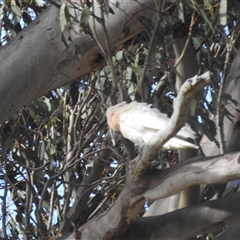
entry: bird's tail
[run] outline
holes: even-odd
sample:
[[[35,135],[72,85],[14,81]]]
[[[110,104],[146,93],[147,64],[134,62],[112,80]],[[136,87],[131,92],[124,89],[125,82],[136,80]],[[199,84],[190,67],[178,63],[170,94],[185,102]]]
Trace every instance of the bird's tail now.
[[[176,136],[172,138],[168,141],[168,142],[164,144],[163,148],[166,149],[176,149],[189,148],[198,149],[199,147],[193,143],[190,142],[186,140],[181,137],[177,136]]]
[[[174,138],[170,139],[170,141],[172,145],[176,145],[176,149],[181,148],[193,148],[198,149],[199,147],[195,144],[188,141],[189,139],[193,139],[194,140],[197,136],[196,132],[195,132],[191,129],[190,125],[186,124],[177,134]]]
[[[197,133],[191,129],[190,125],[186,124],[185,125],[179,132],[178,132],[176,136],[184,139],[190,138],[192,139],[196,139],[197,135]]]

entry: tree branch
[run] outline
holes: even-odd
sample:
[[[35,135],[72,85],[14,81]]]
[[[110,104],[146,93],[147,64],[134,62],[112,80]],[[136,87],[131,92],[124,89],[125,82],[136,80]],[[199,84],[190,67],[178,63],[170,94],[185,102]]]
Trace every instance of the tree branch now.
[[[100,50],[89,36],[82,33],[80,34],[79,24],[75,21],[66,39],[71,36],[72,41],[68,41],[68,45],[62,41],[62,33],[60,28],[59,9],[54,6],[50,6],[25,29],[18,34],[9,44],[1,48],[0,55],[4,61],[0,68],[1,75],[0,90],[1,100],[0,113],[0,122],[2,122],[23,106],[32,100],[37,98],[49,91],[87,74],[93,70],[102,67],[105,63]],[[136,1],[124,1],[111,7],[116,15],[111,14],[106,20],[106,28],[108,31],[111,47],[113,53],[121,48],[122,44],[144,30],[142,24],[138,21],[137,17],[141,15],[150,19],[153,14],[154,0],[146,1],[142,0]],[[100,23],[96,27],[97,34],[104,49],[106,49],[105,37]],[[123,27],[127,23],[128,32],[124,34]],[[28,56],[26,61],[22,61],[22,56]]]
[[[79,231],[82,233],[82,239],[109,239],[120,235],[128,229],[136,218],[143,206],[144,202],[148,201],[150,202],[154,200],[170,196],[181,191],[187,187],[197,184],[210,184],[226,182],[240,177],[240,167],[239,162],[240,156],[240,152],[221,156],[219,156],[212,159],[208,158],[204,161],[201,157],[190,159],[179,163],[169,169],[162,171],[149,171],[140,179],[131,178],[128,174],[125,186],[123,190],[113,206],[103,214],[97,216],[91,221],[82,226]],[[73,234],[66,239],[73,239]]]
[[[150,174],[148,182],[149,182],[148,189],[143,195],[146,201],[150,202],[158,199],[167,197],[175,194],[186,188],[194,185],[207,184],[215,184],[224,183],[235,179],[240,178],[240,152],[214,157],[208,158],[198,157],[194,158],[181,162],[159,174],[159,172],[151,173]],[[154,182],[149,180],[154,177]]]
[[[86,203],[89,199],[89,194],[92,192],[87,192],[87,191],[91,186],[89,185],[99,179],[104,169],[111,154],[111,150],[107,149],[105,149],[99,153],[99,157],[94,160],[93,168],[92,169],[88,178],[82,183],[86,186],[80,187],[77,191],[76,196],[76,200],[71,208],[68,212],[66,221],[63,221],[60,226],[60,232],[61,232],[63,237],[64,237],[69,234],[69,232],[71,228],[72,227],[71,222],[76,222],[79,218],[84,210]],[[105,148],[105,144],[103,144],[101,148]],[[106,162],[102,161],[102,159],[106,159]]]
[[[212,76],[210,72],[206,72],[200,76],[195,76],[189,79],[183,84],[177,97],[175,100],[175,108],[173,114],[169,123],[166,127],[158,132],[149,145],[145,145],[140,153],[137,157],[132,163],[132,178],[138,178],[143,175],[153,159],[155,158],[158,152],[162,147],[171,137],[175,136],[184,124],[185,122],[185,117],[187,113],[188,109],[187,107],[190,100],[194,97],[195,93],[207,85],[210,84]]]
[[[201,234],[212,232],[231,226],[240,222],[240,210],[239,206],[240,196],[240,192],[229,196],[218,200],[206,202],[201,204],[186,208],[182,209],[160,216],[138,218],[133,224],[129,230],[122,236],[116,239],[120,240],[125,239],[176,239],[184,239],[196,236],[196,235]]]

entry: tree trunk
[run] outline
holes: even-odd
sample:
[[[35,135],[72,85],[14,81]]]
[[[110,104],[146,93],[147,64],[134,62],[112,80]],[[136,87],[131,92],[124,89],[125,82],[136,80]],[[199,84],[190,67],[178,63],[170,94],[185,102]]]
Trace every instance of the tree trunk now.
[[[0,119],[1,123],[23,106],[32,100],[43,95],[51,90],[76,79],[104,65],[105,62],[101,52],[89,35],[81,34],[76,34],[74,31],[70,32],[73,41],[66,46],[62,40],[62,35],[60,27],[59,10],[56,6],[51,6],[46,10],[34,21],[26,28],[22,31],[8,44],[0,49],[0,54],[2,61],[0,68],[1,75],[0,88],[0,110],[1,114]],[[114,52],[121,48],[122,44],[142,31],[143,27],[137,19],[137,16],[143,15],[145,17],[149,18],[154,14],[150,7],[154,7],[154,1],[128,1],[114,1],[111,7],[115,13],[110,15],[105,20],[112,51]],[[96,23],[96,32],[97,36],[104,49],[106,46],[105,36],[102,26]],[[128,28],[128,33],[123,33],[124,28]],[[72,27],[76,30],[80,28],[76,25]],[[99,7],[95,6],[96,12],[99,11]],[[98,4],[95,0],[93,4]],[[118,2],[119,6],[115,3]],[[90,23],[92,24],[91,18]]]

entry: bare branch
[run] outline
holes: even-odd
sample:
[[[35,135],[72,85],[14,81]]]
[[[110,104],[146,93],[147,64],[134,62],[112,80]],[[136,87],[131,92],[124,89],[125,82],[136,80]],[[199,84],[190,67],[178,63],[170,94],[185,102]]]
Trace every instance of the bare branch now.
[[[137,178],[141,177],[145,172],[147,168],[158,152],[166,142],[178,132],[184,124],[186,115],[188,110],[188,104],[197,91],[198,91],[211,82],[211,72],[207,72],[199,76],[195,76],[189,79],[183,84],[177,97],[175,100],[175,108],[171,119],[165,129],[159,131],[153,139],[151,144],[144,146],[141,152],[138,156],[132,163],[132,167],[134,167],[132,170],[132,177]],[[136,167],[133,166],[136,165]]]
[[[127,176],[125,187],[116,201],[113,207],[100,216],[96,216],[92,221],[87,223],[81,227],[82,239],[110,239],[111,237],[115,237],[129,228],[139,212],[142,208],[145,201],[151,201],[173,195],[192,185],[204,183],[208,184],[221,183],[240,178],[240,165],[239,167],[240,152],[222,156],[220,156],[204,161],[200,157],[181,162],[169,169],[164,171],[154,171],[148,172],[141,179],[137,180]],[[72,235],[65,239],[72,239]]]
[[[83,184],[85,184],[85,186],[79,188],[76,194],[76,199],[73,205],[69,211],[67,215],[67,217],[66,221],[64,221],[60,227],[60,231],[62,232],[63,236],[68,233],[68,232],[71,227],[71,222],[75,222],[81,215],[85,207],[85,203],[88,201],[88,197],[91,192],[88,192],[86,195],[85,193],[91,186],[88,185],[94,182],[100,178],[101,174],[107,163],[107,162],[102,161],[101,159],[105,159],[107,161],[111,154],[111,150],[107,149],[105,149],[105,144],[101,145],[105,150],[100,152],[98,158],[94,160],[93,167],[88,178],[87,178]]]
[[[195,236],[199,234],[207,233],[216,231],[233,225],[239,223],[240,215],[239,205],[240,193],[237,193],[229,196],[218,200],[212,201],[186,208],[175,211],[161,216],[147,217],[141,218],[136,220],[126,234],[119,238],[114,238],[119,240],[124,239],[184,239],[189,238]]]
[[[206,158],[198,157],[191,159],[185,161],[175,165],[161,174],[157,173],[151,173],[151,177],[154,177],[154,185],[151,190],[146,191],[143,196],[147,201],[151,201],[156,200],[160,198],[164,198],[175,194],[186,188],[194,185],[205,184],[215,184],[224,183],[235,179],[240,178],[240,164],[239,166],[240,153],[239,152],[216,157],[214,158]],[[150,189],[152,187],[149,185]]]
[[[223,126],[223,117],[222,104],[223,93],[224,85],[227,73],[228,65],[229,67],[230,58],[233,48],[235,40],[232,39],[234,39],[235,31],[234,32],[231,36],[230,40],[226,44],[227,51],[224,66],[222,78],[222,80],[220,84],[217,100],[216,118],[217,124],[217,131],[219,136],[220,152],[222,154],[224,154],[226,150],[224,135]]]

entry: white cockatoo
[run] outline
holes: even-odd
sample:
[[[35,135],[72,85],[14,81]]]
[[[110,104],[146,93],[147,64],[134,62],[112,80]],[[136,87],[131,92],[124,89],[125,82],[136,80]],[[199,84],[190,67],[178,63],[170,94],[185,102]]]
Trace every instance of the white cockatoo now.
[[[151,105],[147,105],[147,103],[141,103],[134,101],[128,104],[124,101],[114,106],[108,108],[106,113],[107,119],[108,124],[110,128],[110,133],[117,131],[121,132],[123,136],[139,146],[143,145],[150,142],[155,134],[166,126],[170,119],[168,118],[166,114],[162,113],[156,108],[151,108]],[[185,140],[188,138],[195,138],[195,132],[186,124],[177,134],[177,135],[164,144],[162,150],[170,149],[191,148],[199,148],[194,144]]]

